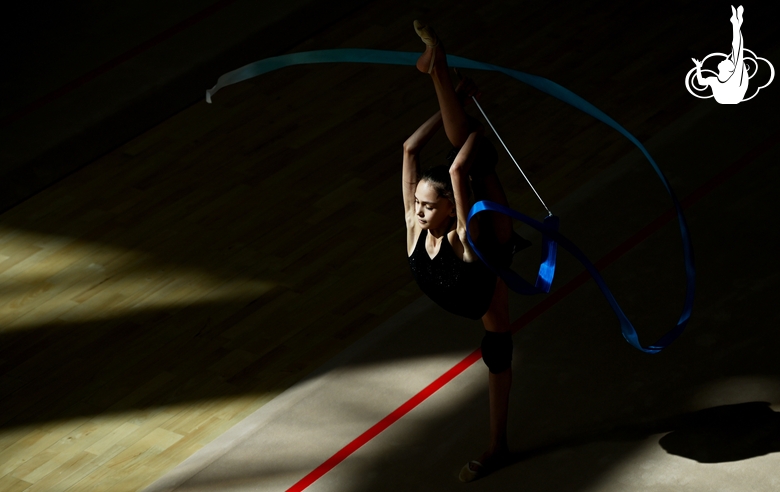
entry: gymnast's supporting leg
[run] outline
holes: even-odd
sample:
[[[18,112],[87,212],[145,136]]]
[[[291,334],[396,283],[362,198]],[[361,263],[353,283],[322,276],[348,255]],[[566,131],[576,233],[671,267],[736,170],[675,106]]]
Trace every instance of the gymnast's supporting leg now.
[[[496,289],[489,309],[482,319],[484,325],[487,332],[486,336],[494,339],[492,350],[498,353],[497,362],[490,361],[492,366],[489,371],[490,415],[490,442],[488,451],[485,455],[503,454],[507,452],[507,424],[509,397],[512,378],[511,360],[512,352],[512,343],[509,319],[508,298],[508,289],[506,285],[501,279],[497,279]]]
[[[507,427],[509,400],[512,378],[511,358],[512,354],[512,344],[508,302],[508,288],[502,279],[497,278],[495,291],[489,309],[482,319],[487,333],[485,341],[492,339],[487,347],[483,344],[483,358],[486,347],[492,352],[487,360],[489,371],[490,423],[490,442],[488,450],[482,457],[481,463],[489,468],[492,457],[500,464],[501,459],[508,454]],[[476,200],[486,199],[508,207],[509,203],[495,170],[491,169],[486,175],[473,176],[472,187]],[[503,246],[511,240],[513,232],[511,218],[505,215],[491,212],[489,216],[490,222],[488,228],[483,227],[482,233],[494,234],[498,243]]]
[[[490,460],[494,459],[500,464],[501,459],[508,454],[507,427],[509,400],[512,378],[511,360],[512,344],[508,302],[508,286],[498,277],[491,305],[482,320],[486,330],[486,340],[494,340],[487,347],[483,343],[483,358],[486,348],[498,355],[491,354],[487,360],[489,372],[490,424],[490,442],[488,450],[479,462],[491,469]],[[509,207],[508,201],[495,170],[491,169],[489,173],[482,176],[473,176],[472,187],[476,200],[486,199]],[[512,239],[512,219],[502,214],[489,213],[490,224],[488,228],[483,227],[482,233],[493,233],[499,245],[504,245]],[[491,360],[495,356],[496,361]]]
[[[486,337],[493,338],[492,350],[498,353],[498,362],[489,364],[490,434],[490,444],[487,452],[483,455],[482,459],[489,462],[494,455],[499,460],[508,453],[507,438],[507,425],[509,398],[512,379],[511,359],[512,345],[508,303],[508,286],[498,277],[491,305],[482,320],[487,332]],[[492,171],[488,175],[473,180],[472,185],[476,199],[487,199],[508,206],[508,201],[496,173]],[[512,231],[511,219],[503,214],[490,213],[490,228],[501,245],[506,244],[511,239]]]
[[[461,481],[467,482],[502,466],[509,454],[507,432],[509,398],[512,380],[511,355],[511,334],[509,320],[508,297],[508,287],[499,277],[490,307],[482,319],[487,333],[483,348],[483,359],[487,349],[490,353],[486,361],[491,368],[489,372],[490,439],[488,450],[477,460],[484,468],[482,469],[471,461],[462,469],[459,477]]]
[[[487,312],[482,318],[486,333],[482,346],[483,358],[489,369],[490,437],[488,449],[478,461],[485,468],[481,470],[471,462],[461,471],[460,479],[467,482],[476,478],[482,473],[491,471],[501,466],[508,456],[507,430],[509,399],[512,380],[511,360],[512,356],[512,343],[508,301],[508,287],[501,279],[497,278],[494,294]],[[486,199],[508,206],[508,201],[493,166],[489,165],[486,173],[477,173],[472,176],[472,187],[476,200]],[[512,238],[512,226],[511,219],[503,214],[488,213],[489,221],[482,222],[481,233],[484,240],[486,235],[494,235],[500,251]],[[491,159],[495,162],[495,150],[489,145],[490,152],[477,153],[487,160]],[[497,251],[499,259],[503,253]],[[482,144],[488,146],[488,141]]]

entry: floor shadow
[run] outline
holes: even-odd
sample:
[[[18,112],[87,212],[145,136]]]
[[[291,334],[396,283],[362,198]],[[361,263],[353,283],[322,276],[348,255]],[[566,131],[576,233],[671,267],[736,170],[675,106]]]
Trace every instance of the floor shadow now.
[[[493,472],[505,471],[545,455],[560,453],[582,446],[603,442],[632,444],[655,434],[670,432],[659,440],[659,445],[669,453],[703,463],[717,463],[739,461],[780,451],[780,413],[772,411],[769,402],[752,402],[714,407],[694,412],[644,423],[632,424],[611,429],[592,430],[571,435],[566,438],[528,449],[512,452],[509,458]]]
[[[278,327],[285,315],[272,305],[278,298],[290,293],[283,287],[276,287],[250,301],[223,301],[201,302],[182,308],[151,308],[91,321],[51,324],[0,333],[0,431],[45,422],[120,413],[248,395],[276,394],[289,387],[332,358],[341,350],[340,344],[327,341],[304,348],[308,336],[305,330],[296,333],[293,325],[280,328],[277,339],[269,338],[268,326]],[[378,320],[359,318],[328,338],[354,340],[375,326]],[[447,348],[425,342],[409,356],[447,355]],[[470,340],[464,330],[459,342],[468,346]]]
[[[679,427],[662,438],[659,443],[667,452],[703,463],[717,463],[743,460],[780,451],[780,413],[772,411],[767,402],[752,402],[711,408],[685,416],[681,421]]]
[[[615,442],[640,440],[654,434],[669,432],[659,440],[659,445],[669,453],[704,463],[714,463],[743,460],[780,451],[780,413],[772,411],[768,402],[749,402],[715,407],[646,423],[635,424],[609,429],[594,430],[544,445],[525,450],[513,452],[505,467],[533,458],[568,448],[601,441]]]

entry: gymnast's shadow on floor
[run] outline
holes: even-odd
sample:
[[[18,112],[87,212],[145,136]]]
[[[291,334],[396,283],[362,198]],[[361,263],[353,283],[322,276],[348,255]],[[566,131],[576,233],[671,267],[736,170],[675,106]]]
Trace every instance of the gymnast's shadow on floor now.
[[[700,411],[681,417],[679,423],[674,430],[660,439],[659,443],[668,453],[691,459],[703,463],[714,463],[739,461],[780,451],[780,413],[773,411],[766,402],[751,402],[747,403],[716,407]]]
[[[502,468],[508,467],[531,458],[582,445],[600,442],[628,442],[642,440],[651,435],[666,433],[659,441],[659,445],[669,453],[703,463],[714,463],[739,461],[780,451],[780,413],[772,410],[768,402],[751,402],[716,407],[646,423],[624,426],[607,430],[602,429],[574,436],[567,439],[518,452],[513,452]]]

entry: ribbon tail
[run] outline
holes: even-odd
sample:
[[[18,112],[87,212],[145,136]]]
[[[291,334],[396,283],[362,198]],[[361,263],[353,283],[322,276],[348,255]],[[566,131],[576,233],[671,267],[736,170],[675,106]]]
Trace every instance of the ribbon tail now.
[[[669,345],[682,333],[690,318],[693,298],[695,280],[693,264],[686,265],[688,276],[686,288],[686,297],[682,313],[674,328],[661,337],[657,342],[646,347],[640,344],[636,330],[620,307],[597,268],[576,245],[557,230],[557,222],[541,223],[521,213],[499,204],[488,201],[482,201],[476,203],[471,209],[467,220],[469,221],[478,213],[489,211],[501,213],[530,226],[542,233],[551,243],[555,243],[565,249],[583,265],[593,278],[615,314],[618,318],[623,336],[629,344],[641,351],[647,353],[658,353]],[[469,242],[477,255],[484,260],[469,236]],[[510,271],[514,276],[518,275]]]

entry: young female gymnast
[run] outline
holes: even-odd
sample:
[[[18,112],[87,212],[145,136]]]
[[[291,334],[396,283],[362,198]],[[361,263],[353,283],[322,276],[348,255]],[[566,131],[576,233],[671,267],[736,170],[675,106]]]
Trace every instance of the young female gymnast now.
[[[454,90],[448,71],[444,49],[432,29],[415,21],[415,29],[427,46],[417,63],[417,69],[431,74],[440,110],[419,127],[404,143],[402,180],[407,232],[407,250],[412,273],[419,286],[431,299],[450,312],[473,319],[481,319],[486,331],[482,343],[482,356],[489,369],[490,441],[488,449],[480,459],[468,462],[460,472],[460,480],[468,482],[499,467],[508,457],[507,436],[507,417],[511,379],[512,340],[510,330],[507,285],[485,266],[473,251],[467,240],[466,221],[471,205],[469,189],[473,191],[475,200],[487,199],[508,206],[506,197],[494,169],[498,156],[491,143],[484,136],[483,126],[464,112],[463,103],[476,93],[476,86],[466,78]],[[488,255],[491,262],[508,266],[516,243],[510,218],[500,214],[482,213],[472,221],[471,234],[481,251]],[[421,174],[419,165],[420,151],[442,125],[454,149],[448,157],[449,166],[437,166]]]

